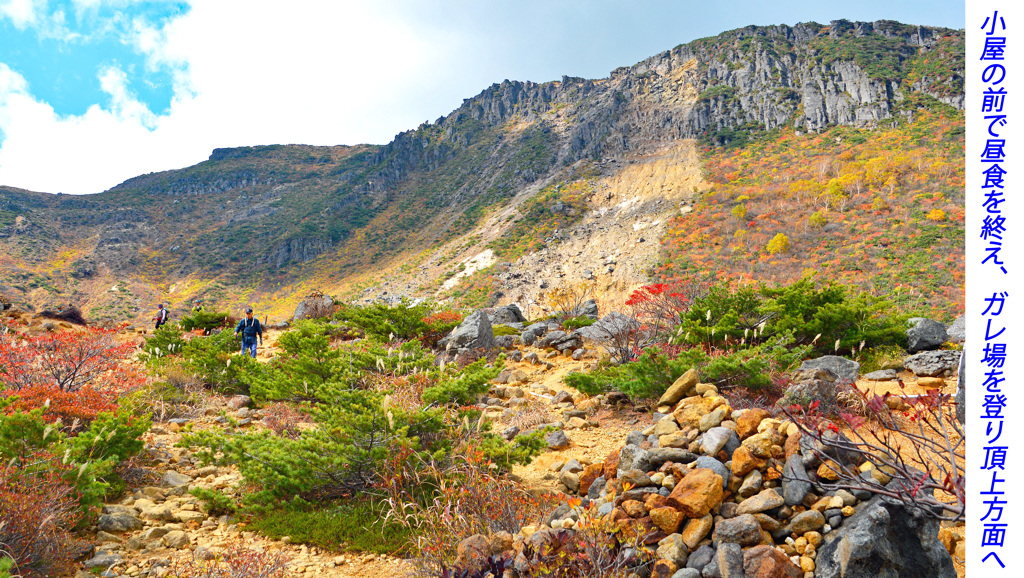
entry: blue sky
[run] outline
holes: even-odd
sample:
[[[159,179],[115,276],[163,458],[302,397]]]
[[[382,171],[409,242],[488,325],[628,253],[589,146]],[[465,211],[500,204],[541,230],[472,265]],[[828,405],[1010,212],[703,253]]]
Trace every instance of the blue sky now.
[[[97,193],[137,174],[186,166],[204,160],[215,147],[281,143],[331,144],[386,143],[398,132],[450,112],[466,98],[503,79],[546,81],[566,75],[597,78],[675,45],[749,24],[792,24],[809,21],[893,19],[909,23],[963,28],[963,1],[757,2],[493,0],[272,1],[268,0],[0,0],[0,184],[48,192]]]

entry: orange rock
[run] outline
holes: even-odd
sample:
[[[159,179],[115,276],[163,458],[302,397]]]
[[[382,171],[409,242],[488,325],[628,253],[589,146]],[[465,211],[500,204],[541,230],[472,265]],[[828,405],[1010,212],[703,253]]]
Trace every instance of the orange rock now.
[[[943,378],[935,377],[919,377],[917,380],[917,384],[922,387],[929,388],[941,388],[945,386],[945,381]]]
[[[582,495],[586,495],[590,487],[597,478],[603,475],[604,471],[604,464],[600,463],[596,463],[587,466],[584,471],[580,476],[580,486],[579,493]]]
[[[616,478],[621,449],[625,446],[620,446],[613,450],[604,461],[604,467],[603,474],[607,482]]]
[[[651,510],[650,516],[653,523],[667,534],[671,534],[676,533],[684,517],[682,513],[671,507],[662,507]]]
[[[655,564],[651,576],[653,578],[670,578],[679,569],[675,562],[667,559],[660,559]]]
[[[713,516],[708,513],[705,517],[690,519],[686,524],[681,533],[683,541],[691,551],[695,550],[698,544],[706,537],[713,527]]]
[[[744,578],[801,578],[804,574],[787,556],[772,546],[764,545],[758,545],[744,551]]]
[[[736,418],[737,428],[737,432],[740,438],[743,439],[757,433],[757,429],[763,419],[771,417],[771,413],[764,409],[758,408],[753,408],[742,413],[740,417]]]
[[[787,437],[784,448],[786,459],[787,459],[793,455],[799,453],[800,450],[799,441],[802,434],[799,431],[795,434]]]
[[[710,469],[698,468],[692,471],[676,485],[669,497],[670,503],[688,517],[693,518],[703,517],[722,501],[723,495],[723,478]]]
[[[649,511],[659,508],[669,506],[669,499],[666,497],[659,494],[652,494],[654,493],[648,495],[644,502]]]
[[[688,427],[695,428],[699,426],[702,417],[712,411],[717,405],[721,403],[721,399],[698,397],[690,397],[682,400],[679,405],[673,413],[674,416],[681,429],[685,430]]]
[[[754,456],[750,449],[744,446],[741,446],[733,452],[731,468],[734,475],[741,477],[756,469],[759,470],[765,468],[766,462]]]
[[[643,503],[636,500],[625,500],[620,507],[632,518],[639,518],[644,517],[647,513]]]
[[[817,472],[818,478],[830,481],[838,480],[838,474],[835,472],[842,471],[840,465],[831,460],[827,460],[818,467]]]

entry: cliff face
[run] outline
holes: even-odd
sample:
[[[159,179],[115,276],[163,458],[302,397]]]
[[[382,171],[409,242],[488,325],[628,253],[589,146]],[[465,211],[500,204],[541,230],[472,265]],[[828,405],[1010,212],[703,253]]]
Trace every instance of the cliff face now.
[[[560,135],[557,160],[564,165],[585,158],[610,156],[658,142],[712,136],[718,131],[744,128],[769,130],[791,123],[796,129],[817,130],[833,124],[874,126],[898,113],[899,105],[911,93],[925,94],[957,109],[963,109],[963,31],[905,25],[885,20],[873,23],[837,21],[828,26],[810,23],[793,26],[748,27],[679,46],[627,68],[616,69],[607,79],[593,80],[565,77],[561,81],[541,84],[506,80],[487,89],[435,124],[401,134],[374,158],[385,166],[374,173],[378,190],[403,179],[414,170],[437,168],[488,128],[514,121],[547,123]],[[551,112],[569,108],[564,124],[555,121]]]
[[[68,263],[55,276],[90,272],[89,278],[157,276],[168,284],[194,275],[252,287],[278,286],[311,262],[331,258],[341,277],[349,267],[370,267],[384,257],[454,239],[472,229],[492,209],[588,171],[615,172],[628,159],[696,138],[717,146],[741,142],[755,132],[789,126],[798,131],[815,131],[834,124],[873,128],[914,114],[907,102],[924,99],[963,109],[963,32],[888,22],[860,23],[837,21],[827,26],[811,23],[788,26],[749,27],[681,45],[595,80],[567,77],[548,83],[505,81],[489,87],[446,116],[403,133],[386,146],[322,147],[273,145],[214,150],[209,160],[185,169],[138,176],[106,192],[86,197],[57,196],[0,188],[0,266],[27,270],[0,277],[0,290],[16,297],[23,283],[13,278],[61,254]],[[30,298],[31,302],[58,298],[62,288]]]

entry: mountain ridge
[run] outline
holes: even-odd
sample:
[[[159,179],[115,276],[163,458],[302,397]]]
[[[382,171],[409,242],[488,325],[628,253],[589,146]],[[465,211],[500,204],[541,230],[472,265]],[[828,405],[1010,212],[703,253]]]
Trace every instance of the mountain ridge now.
[[[143,317],[144,302],[166,299],[179,302],[218,290],[232,306],[266,297],[293,299],[306,279],[342,289],[356,273],[379,272],[385,262],[399,266],[427,248],[443,249],[486,225],[487,218],[527,201],[548,187],[613,177],[634,161],[692,140],[722,146],[740,146],[753,135],[785,127],[812,133],[833,126],[875,127],[913,120],[915,110],[901,106],[912,94],[963,110],[963,32],[882,21],[871,23],[836,21],[826,26],[815,23],[742,28],[677,46],[597,80],[570,78],[544,83],[509,81],[493,84],[436,121],[401,133],[388,144],[343,146],[271,145],[213,150],[208,160],[191,167],[137,176],[94,196],[51,195],[0,187],[0,263],[7,272],[0,279],[0,290],[16,301],[41,307],[64,298],[102,303],[88,281],[128,280],[135,304],[107,319]],[[51,277],[26,284],[23,275]],[[690,182],[689,196],[702,187]]]

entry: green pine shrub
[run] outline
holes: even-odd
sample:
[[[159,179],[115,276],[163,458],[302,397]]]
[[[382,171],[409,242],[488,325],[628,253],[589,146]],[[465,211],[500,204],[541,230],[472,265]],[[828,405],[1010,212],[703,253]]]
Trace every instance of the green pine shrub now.
[[[571,331],[583,327],[589,326],[594,324],[595,320],[585,316],[579,316],[577,317],[569,318],[563,321],[562,324],[563,328],[567,331]]]
[[[205,333],[214,329],[227,327],[229,322],[229,314],[226,312],[216,312],[194,311],[190,314],[182,317],[178,324],[182,330],[187,331],[203,330]]]

